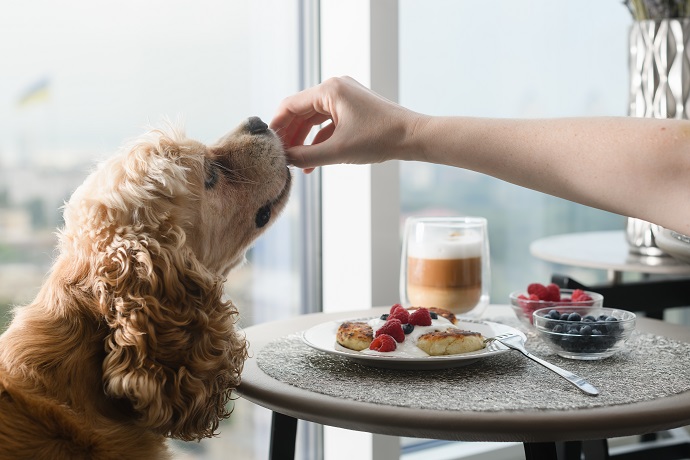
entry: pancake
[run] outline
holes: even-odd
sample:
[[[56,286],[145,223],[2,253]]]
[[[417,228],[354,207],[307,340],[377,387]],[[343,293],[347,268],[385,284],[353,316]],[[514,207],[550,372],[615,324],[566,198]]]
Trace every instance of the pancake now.
[[[372,327],[365,322],[347,321],[340,324],[336,334],[336,341],[342,346],[351,350],[360,351],[368,348],[375,337]]]
[[[457,329],[448,329],[444,331],[435,331],[424,334],[419,337],[417,341],[417,347],[432,356],[450,355],[466,353],[479,350],[485,347],[483,336],[479,333]]]

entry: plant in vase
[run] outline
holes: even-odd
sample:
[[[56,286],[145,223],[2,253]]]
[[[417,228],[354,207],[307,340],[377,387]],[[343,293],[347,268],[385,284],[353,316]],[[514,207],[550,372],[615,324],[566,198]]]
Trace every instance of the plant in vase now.
[[[676,18],[684,18],[690,16],[690,1],[686,0],[624,0],[624,4],[628,7],[634,19],[639,21],[646,20],[656,20]]]
[[[690,39],[690,0],[623,0],[635,20],[631,27],[629,38],[630,47],[629,62],[630,78],[629,115],[637,117],[690,119],[690,65],[690,50],[684,46]],[[635,218],[627,218],[626,237],[631,252],[643,256],[665,256],[666,254],[658,244],[658,229],[651,223]]]

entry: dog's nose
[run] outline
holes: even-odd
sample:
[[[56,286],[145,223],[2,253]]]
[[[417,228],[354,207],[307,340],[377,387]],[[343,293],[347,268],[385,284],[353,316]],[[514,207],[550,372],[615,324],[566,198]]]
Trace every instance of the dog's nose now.
[[[249,117],[247,124],[248,129],[251,134],[261,134],[267,132],[268,128],[268,125],[262,121],[259,117]]]

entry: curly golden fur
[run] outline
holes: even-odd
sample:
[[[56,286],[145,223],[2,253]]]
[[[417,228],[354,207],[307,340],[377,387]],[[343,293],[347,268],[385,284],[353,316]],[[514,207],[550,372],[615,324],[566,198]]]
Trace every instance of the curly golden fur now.
[[[281,145],[275,134],[256,118],[251,118],[210,147],[189,139],[176,129],[152,131],[98,167],[75,192],[64,209],[65,224],[59,235],[59,254],[39,294],[31,304],[17,309],[11,325],[0,338],[0,459],[166,458],[165,437],[195,441],[215,434],[221,419],[228,417],[231,392],[240,382],[240,374],[247,354],[245,340],[234,328],[238,312],[232,303],[223,299],[223,282],[230,269],[242,262],[248,247],[285,205],[291,182]]]

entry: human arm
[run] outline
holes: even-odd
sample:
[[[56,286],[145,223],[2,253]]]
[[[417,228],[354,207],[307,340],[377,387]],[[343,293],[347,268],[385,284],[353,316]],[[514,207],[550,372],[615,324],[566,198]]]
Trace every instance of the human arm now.
[[[690,121],[615,117],[532,120],[484,119],[453,117],[429,117],[419,127],[412,143],[416,145],[414,159],[466,168],[493,176],[515,184],[590,206],[627,216],[636,217],[668,227],[684,234],[690,234]]]
[[[338,163],[375,163],[394,159],[423,161],[460,167],[484,173],[522,186],[609,211],[654,222],[685,234],[690,234],[690,121],[623,118],[569,118],[542,120],[520,120],[455,117],[434,117],[416,113],[384,99],[349,78],[333,79],[284,100],[272,124],[284,141],[289,159],[296,166],[305,168]],[[333,122],[317,133],[312,145],[303,145],[310,128],[327,120]]]

